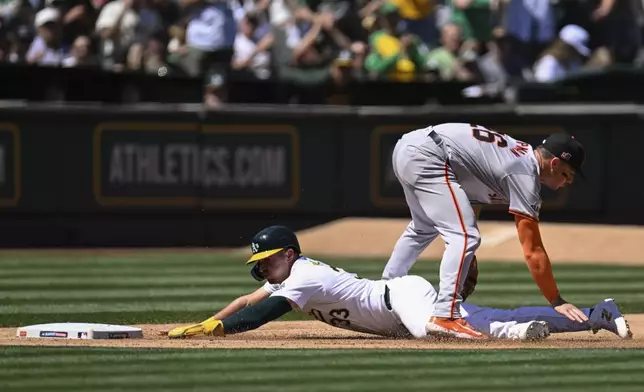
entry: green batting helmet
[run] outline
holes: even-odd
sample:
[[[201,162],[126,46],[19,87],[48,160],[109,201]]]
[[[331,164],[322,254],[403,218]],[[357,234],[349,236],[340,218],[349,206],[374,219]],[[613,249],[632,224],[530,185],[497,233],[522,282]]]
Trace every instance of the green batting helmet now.
[[[299,243],[295,233],[285,226],[271,226],[262,230],[255,235],[251,242],[251,249],[253,254],[246,263],[249,264],[253,263],[275,254],[284,249],[292,248],[299,254],[301,251]],[[259,262],[251,270],[251,275],[258,281],[262,281],[266,278],[260,273],[259,266]]]
[[[284,249],[291,248],[301,254],[301,251],[299,243],[295,233],[285,226],[271,226],[262,230],[255,235],[251,242],[251,249],[253,254],[247,262],[249,264],[270,256]]]

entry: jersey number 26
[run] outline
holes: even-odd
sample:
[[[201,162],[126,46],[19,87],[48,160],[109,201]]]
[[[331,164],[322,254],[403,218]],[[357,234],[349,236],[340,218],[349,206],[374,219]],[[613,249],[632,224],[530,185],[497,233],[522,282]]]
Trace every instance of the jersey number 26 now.
[[[502,134],[489,130],[484,127],[477,125],[471,125],[472,133],[473,137],[479,141],[487,143],[494,143],[496,140],[496,145],[500,148],[505,148],[509,145],[506,139]],[[527,153],[528,151],[529,144],[518,140],[516,140],[516,145],[509,150],[517,157]]]
[[[497,141],[497,147],[504,148],[508,146],[507,140],[500,134],[496,132],[489,130],[484,127],[477,125],[471,125],[473,136],[476,139],[482,142],[488,143],[492,143]]]

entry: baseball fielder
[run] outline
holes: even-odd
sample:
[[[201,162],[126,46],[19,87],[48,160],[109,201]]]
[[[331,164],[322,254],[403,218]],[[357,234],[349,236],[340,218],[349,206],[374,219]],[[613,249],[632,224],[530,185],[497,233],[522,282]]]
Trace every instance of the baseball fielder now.
[[[251,330],[280,317],[293,309],[303,311],[318,320],[339,328],[385,336],[425,338],[428,334],[427,325],[437,295],[431,284],[422,277],[409,275],[387,281],[362,279],[356,275],[316,260],[302,256],[297,238],[293,232],[283,226],[271,226],[259,232],[252,241],[253,255],[247,263],[254,264],[251,274],[259,281],[268,280],[262,287],[253,293],[238,298],[212,317],[198,324],[177,327],[168,333],[169,338],[179,338],[197,335],[223,336]],[[612,300],[607,300],[591,308],[581,310],[590,317],[587,323],[573,322],[548,307],[529,307],[510,310],[491,309],[463,303],[460,310],[463,315],[472,325],[496,338],[530,340],[545,338],[549,333],[607,329],[623,338],[630,338],[628,326],[617,306]]]
[[[529,144],[478,125],[459,123],[447,123],[412,131],[402,136],[394,148],[392,160],[394,172],[402,186],[412,219],[395,246],[383,273],[383,279],[387,280],[406,275],[423,250],[440,234],[446,244],[440,267],[440,284],[428,327],[434,333],[443,333],[476,339],[486,337],[465,321],[460,305],[462,300],[461,292],[467,271],[481,240],[473,206],[497,203],[509,204],[509,212],[514,215],[519,238],[529,268],[534,280],[555,311],[581,324],[588,319],[582,311],[562,299],[552,272],[550,261],[541,240],[538,221],[541,204],[540,190],[542,184],[556,191],[572,182],[576,172],[582,175],[581,168],[586,154],[582,145],[572,137],[564,133],[553,134],[534,150]]]

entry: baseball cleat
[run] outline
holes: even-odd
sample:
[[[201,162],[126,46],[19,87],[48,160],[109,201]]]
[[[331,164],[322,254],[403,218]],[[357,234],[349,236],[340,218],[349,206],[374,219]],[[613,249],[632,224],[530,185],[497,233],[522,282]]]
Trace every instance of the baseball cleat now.
[[[535,341],[542,340],[546,338],[550,335],[550,331],[547,322],[543,321],[531,321],[524,323],[516,324],[509,329],[508,334],[510,339],[526,341]]]
[[[426,332],[430,335],[446,335],[448,336],[466,339],[487,339],[488,336],[478,331],[467,322],[464,318],[454,319],[435,317],[431,317],[426,325]]]
[[[595,334],[602,329],[608,330],[623,339],[631,339],[633,335],[628,324],[619,309],[617,305],[612,298],[608,298],[593,307],[590,314],[588,321],[592,331]]]

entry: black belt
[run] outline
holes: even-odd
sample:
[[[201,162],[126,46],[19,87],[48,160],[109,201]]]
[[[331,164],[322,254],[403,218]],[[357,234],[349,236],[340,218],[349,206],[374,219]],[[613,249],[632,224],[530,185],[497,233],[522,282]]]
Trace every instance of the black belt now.
[[[443,140],[433,129],[429,132],[428,136],[431,137],[434,142],[438,145],[440,145],[443,141]]]
[[[390,301],[390,293],[389,289],[387,285],[385,285],[384,300],[387,309],[391,311],[392,309]]]
[[[429,132],[428,135],[434,141],[436,145],[440,147],[445,151],[445,150],[442,146],[443,140],[439,134],[432,128]],[[446,162],[448,165],[450,164],[449,159],[446,155]]]

